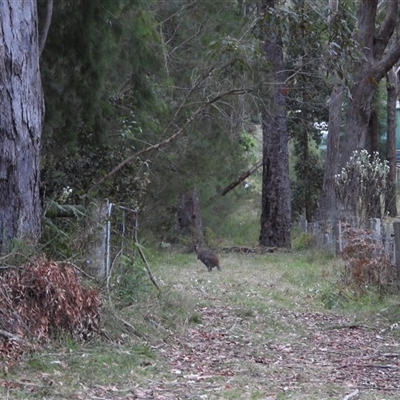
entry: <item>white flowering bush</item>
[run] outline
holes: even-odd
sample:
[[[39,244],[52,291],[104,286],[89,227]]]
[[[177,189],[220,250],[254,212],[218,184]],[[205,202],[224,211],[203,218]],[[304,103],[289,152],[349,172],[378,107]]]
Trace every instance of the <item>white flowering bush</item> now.
[[[389,169],[388,162],[380,160],[377,151],[371,155],[365,150],[354,151],[352,156],[340,173],[335,176],[335,189],[337,196],[341,203],[342,211],[360,218],[380,217],[381,197],[387,189],[387,180]]]

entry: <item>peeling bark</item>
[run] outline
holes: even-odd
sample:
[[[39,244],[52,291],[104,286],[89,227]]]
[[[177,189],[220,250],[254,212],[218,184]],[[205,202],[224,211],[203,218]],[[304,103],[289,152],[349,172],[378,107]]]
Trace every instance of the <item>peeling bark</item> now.
[[[30,244],[35,244],[41,234],[41,207],[39,194],[40,174],[40,142],[44,107],[39,67],[38,22],[36,1],[1,0],[0,5],[0,163],[0,253],[7,251],[10,241],[15,238],[21,238],[27,240]]]

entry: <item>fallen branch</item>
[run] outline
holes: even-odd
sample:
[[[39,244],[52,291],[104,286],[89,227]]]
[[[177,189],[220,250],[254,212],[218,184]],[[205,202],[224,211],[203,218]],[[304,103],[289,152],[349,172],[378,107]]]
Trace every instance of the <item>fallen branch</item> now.
[[[400,369],[400,367],[395,365],[385,364],[368,364],[363,366],[363,367],[368,368],[374,368],[391,369]]]
[[[6,337],[8,339],[13,340],[17,342],[22,342],[23,340],[20,336],[16,335],[4,330],[0,329],[0,335]]]
[[[344,400],[348,400],[358,395],[359,394],[359,390],[357,389],[356,388],[353,392],[347,395],[342,399]]]
[[[95,278],[87,273],[82,269],[75,264],[69,261],[56,261],[56,264],[60,266],[68,265],[72,267],[80,273],[84,275],[89,279],[93,281],[95,280]]]
[[[371,330],[374,329],[371,327],[366,325],[356,324],[345,324],[343,325],[335,325],[327,327],[323,330],[329,330],[348,329],[358,329],[363,328]]]
[[[138,246],[136,246],[143,261],[144,261],[146,270],[148,274],[150,279],[159,292],[158,297],[162,296],[161,295],[161,290],[158,285],[153,275],[149,265],[141,248],[140,245],[136,244]]]
[[[229,192],[231,190],[238,185],[253,173],[262,165],[263,161],[264,160],[260,160],[252,167],[247,171],[241,175],[233,182],[224,188],[221,194],[221,196],[223,196]]]

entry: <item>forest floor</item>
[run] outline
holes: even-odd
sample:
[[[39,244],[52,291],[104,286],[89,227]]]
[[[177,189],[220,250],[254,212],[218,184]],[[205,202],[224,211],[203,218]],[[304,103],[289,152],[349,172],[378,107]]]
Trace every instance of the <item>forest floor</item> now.
[[[320,256],[288,253],[261,255],[221,255],[222,272],[209,272],[192,254],[179,257],[170,254],[157,260],[153,271],[163,292],[160,301],[150,294],[145,302],[119,309],[112,321],[121,321],[137,330],[136,335],[107,333],[108,340],[83,346],[63,341],[59,348],[31,356],[0,380],[0,398],[41,399],[205,399],[309,399],[387,399],[400,399],[400,313],[398,296],[388,296],[382,301],[373,294],[355,299],[349,292],[345,295],[338,288],[340,262]]]

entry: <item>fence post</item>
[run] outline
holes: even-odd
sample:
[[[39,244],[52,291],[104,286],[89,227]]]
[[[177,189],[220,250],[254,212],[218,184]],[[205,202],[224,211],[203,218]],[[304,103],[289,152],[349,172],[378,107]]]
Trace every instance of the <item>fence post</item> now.
[[[372,230],[372,238],[375,244],[380,244],[382,243],[381,228],[381,220],[378,218],[371,218],[369,221],[371,232]]]
[[[393,221],[394,235],[394,242],[395,260],[397,275],[397,284],[399,287],[400,283],[400,221],[395,221],[394,223]]]
[[[336,243],[336,254],[340,254],[341,253],[343,249],[342,236],[342,229],[341,222],[339,219],[335,224]]]
[[[303,233],[307,233],[308,229],[307,228],[307,222],[306,218],[302,215],[301,215],[299,220],[299,224],[300,232]]]
[[[388,256],[390,259],[391,253],[390,248],[391,250],[390,243],[390,224],[388,223],[386,223],[385,236],[385,244],[384,249],[385,247],[385,252]],[[394,259],[393,256],[392,259]]]

